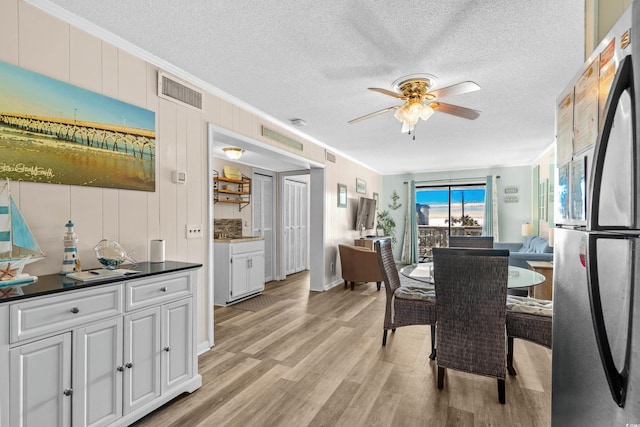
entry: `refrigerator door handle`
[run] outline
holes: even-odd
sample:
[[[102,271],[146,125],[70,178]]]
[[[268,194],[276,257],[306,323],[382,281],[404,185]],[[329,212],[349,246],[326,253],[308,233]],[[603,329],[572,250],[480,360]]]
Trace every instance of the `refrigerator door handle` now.
[[[600,198],[602,183],[602,172],[609,139],[614,122],[616,108],[621,97],[625,90],[629,90],[632,101],[632,117],[635,117],[634,107],[635,103],[633,101],[635,97],[634,91],[632,59],[630,55],[623,57],[620,67],[614,79],[605,107],[606,114],[603,126],[598,138],[594,153],[593,165],[591,173],[591,195],[590,212],[588,225],[588,229],[595,231],[604,229],[600,226],[599,215]],[[632,134],[634,139],[633,144],[635,148],[635,120],[631,120],[633,129]]]
[[[600,236],[589,234],[588,238],[587,253],[587,278],[589,295],[590,307],[596,340],[607,381],[614,400],[619,407],[624,407],[628,381],[629,350],[630,340],[627,341],[627,347],[625,353],[624,364],[620,373],[617,369],[614,362],[610,344],[606,330],[601,298],[597,262],[597,241]]]

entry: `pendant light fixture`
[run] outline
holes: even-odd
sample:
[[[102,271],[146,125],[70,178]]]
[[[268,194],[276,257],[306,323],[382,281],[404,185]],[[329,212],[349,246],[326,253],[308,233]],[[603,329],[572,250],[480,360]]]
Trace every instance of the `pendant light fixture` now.
[[[243,149],[235,147],[225,147],[227,148],[223,148],[223,150],[225,154],[228,158],[232,160],[236,160],[240,158],[242,155],[244,151]]]

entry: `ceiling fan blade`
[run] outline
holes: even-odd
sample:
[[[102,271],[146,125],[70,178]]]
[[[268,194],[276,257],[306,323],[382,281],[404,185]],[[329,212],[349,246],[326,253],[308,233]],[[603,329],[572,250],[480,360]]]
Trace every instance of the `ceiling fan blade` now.
[[[430,103],[429,105],[434,111],[449,114],[470,120],[474,120],[479,117],[480,111],[454,105],[440,102]]]
[[[393,110],[400,108],[402,106],[393,106],[380,110],[376,111],[360,117],[353,119],[348,122],[348,124],[352,124],[384,113]]]
[[[406,96],[400,93],[395,92],[380,88],[367,88],[370,90],[394,97],[399,99],[406,100],[407,98]]]
[[[474,82],[470,81],[466,81],[460,83],[429,92],[429,94],[435,96],[435,98],[440,98],[462,94],[480,90],[480,86]]]

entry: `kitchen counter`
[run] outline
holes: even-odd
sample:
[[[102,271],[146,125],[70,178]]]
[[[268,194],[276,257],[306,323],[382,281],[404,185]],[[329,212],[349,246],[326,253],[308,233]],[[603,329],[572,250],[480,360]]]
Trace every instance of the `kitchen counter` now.
[[[166,261],[162,263],[141,262],[135,265],[123,265],[122,268],[139,271],[137,273],[115,276],[97,280],[88,281],[84,281],[75,280],[60,274],[54,274],[38,276],[38,281],[29,285],[0,287],[0,304],[10,301],[57,293],[72,290],[85,289],[110,283],[120,282],[162,274],[203,267],[202,264],[189,263],[172,261]]]
[[[264,237],[258,236],[243,236],[239,237],[230,237],[218,238],[214,238],[214,242],[223,243],[231,243],[246,242],[251,241],[264,240]]]

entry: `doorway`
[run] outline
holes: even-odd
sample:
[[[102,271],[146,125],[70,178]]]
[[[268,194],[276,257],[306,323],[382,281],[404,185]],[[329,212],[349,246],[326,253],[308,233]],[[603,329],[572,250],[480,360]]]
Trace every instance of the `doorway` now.
[[[284,185],[283,233],[284,237],[285,269],[285,274],[290,275],[307,269],[308,237],[308,191],[307,182],[302,181],[291,178],[285,178]]]
[[[265,283],[275,279],[276,248],[274,232],[274,220],[276,213],[274,174],[273,172],[258,170],[254,169],[252,176],[252,231],[254,236],[260,236],[264,238],[265,242]]]
[[[307,258],[310,279],[309,291],[325,291],[326,275],[326,260],[324,234],[325,190],[325,173],[324,164],[308,159],[222,127],[208,123],[208,173],[207,206],[204,206],[208,220],[207,233],[208,237],[205,245],[208,249],[207,258],[205,294],[205,315],[207,319],[207,335],[210,346],[214,346],[213,309],[214,305],[213,290],[213,273],[214,256],[213,233],[213,158],[226,158],[222,148],[232,146],[245,150],[241,162],[254,168],[258,171],[271,171],[278,180],[277,190],[283,189],[280,180],[282,176],[301,175],[305,174],[309,175],[308,188],[308,216],[309,220],[308,225],[309,234],[308,241],[309,252]],[[282,255],[281,222],[277,222],[273,234],[277,250],[273,253]],[[285,278],[282,260],[276,256],[276,269],[272,272],[274,279],[281,280]],[[281,202],[280,192],[277,191],[278,206]],[[252,224],[250,230],[254,230]]]

